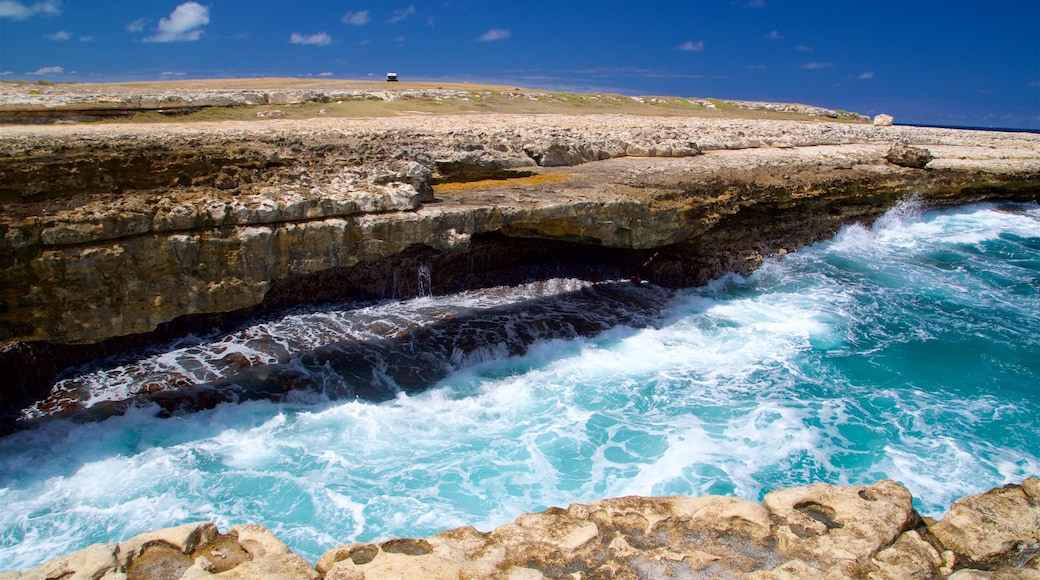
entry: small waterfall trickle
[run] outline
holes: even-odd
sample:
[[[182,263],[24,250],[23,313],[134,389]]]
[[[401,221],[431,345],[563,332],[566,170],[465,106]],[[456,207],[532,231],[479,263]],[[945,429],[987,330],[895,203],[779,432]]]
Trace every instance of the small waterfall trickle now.
[[[428,265],[422,262],[419,262],[417,270],[418,280],[418,297],[432,297],[432,272]]]

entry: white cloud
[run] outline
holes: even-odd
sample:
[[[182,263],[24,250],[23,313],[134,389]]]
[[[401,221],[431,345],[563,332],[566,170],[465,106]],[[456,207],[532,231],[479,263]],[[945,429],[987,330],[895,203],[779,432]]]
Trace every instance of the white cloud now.
[[[4,71],[0,72],[0,76],[9,76],[14,74],[13,71],[5,70],[7,71]]]
[[[323,31],[312,35],[302,35],[298,33],[292,33],[289,42],[293,44],[297,44],[321,46],[332,44],[332,37]]]
[[[66,31],[63,30],[50,34],[45,35],[44,38],[48,40],[57,41],[66,41],[70,39],[72,35]]]
[[[415,15],[416,11],[414,5],[411,5],[407,7],[408,8],[395,10],[391,18],[388,22],[391,23],[396,23],[405,20],[411,16]]]
[[[91,36],[80,36],[79,39],[82,42],[92,42],[95,38]]]
[[[64,73],[63,67],[59,66],[42,67],[36,71],[25,73],[31,75],[39,75],[60,74]]]
[[[148,23],[148,19],[140,18],[127,24],[126,28],[129,32],[134,33],[143,31]]]
[[[802,44],[800,44],[796,46],[795,50],[799,51],[800,52],[813,52],[813,51],[812,47]]]
[[[687,41],[687,42],[677,47],[678,50],[695,52],[699,52],[704,50],[704,41],[698,41],[696,42],[692,41]]]
[[[483,42],[491,42],[506,39],[511,36],[511,31],[504,29],[499,29],[495,28],[487,31],[478,38],[478,41]]]
[[[0,18],[10,18],[13,20],[24,20],[29,18],[38,14],[53,16],[61,14],[63,6],[61,0],[46,0],[27,5],[18,0],[0,0]]]
[[[1031,81],[1028,86],[1032,88],[1035,88],[1040,87],[1040,81]]]
[[[774,30],[764,37],[769,40],[779,40],[783,38],[783,37],[779,31],[780,30]]]
[[[801,68],[808,70],[816,70],[828,68],[832,68],[832,64],[828,62],[811,62],[801,65],[800,69]]]
[[[347,12],[341,19],[343,23],[360,26],[368,24],[370,21],[370,14],[368,10],[361,10],[363,11],[351,12]]]
[[[874,72],[872,71],[866,71],[855,77],[859,80],[869,80],[874,78]]]
[[[319,77],[332,77],[334,73],[330,72],[323,72],[316,75]]]
[[[172,77],[179,77],[186,76],[187,73],[183,72],[169,71],[164,71],[160,73],[160,76],[165,78]]]
[[[209,13],[209,7],[201,5],[193,1],[189,1],[177,6],[169,16],[161,19],[158,25],[158,33],[143,40],[147,42],[162,42],[197,41],[203,33],[202,28],[210,22]]]

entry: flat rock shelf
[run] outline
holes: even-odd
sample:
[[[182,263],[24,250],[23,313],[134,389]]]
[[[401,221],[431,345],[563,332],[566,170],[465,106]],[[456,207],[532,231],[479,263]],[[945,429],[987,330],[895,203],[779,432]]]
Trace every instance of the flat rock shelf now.
[[[695,286],[727,272],[748,273],[766,257],[830,237],[844,224],[868,223],[908,196],[929,207],[990,199],[1034,201],[1040,190],[1040,135],[827,122],[615,115],[544,115],[471,114],[174,124],[27,125],[3,127],[0,137],[0,341],[0,406],[9,432],[20,410],[46,397],[54,377],[64,369],[113,353],[304,304],[418,295],[418,284],[396,280],[395,270],[421,262],[431,267],[433,293],[528,280],[539,266],[551,262],[558,273],[593,277],[602,272],[670,287]],[[921,149],[925,167],[905,167],[887,159],[895,147]]]

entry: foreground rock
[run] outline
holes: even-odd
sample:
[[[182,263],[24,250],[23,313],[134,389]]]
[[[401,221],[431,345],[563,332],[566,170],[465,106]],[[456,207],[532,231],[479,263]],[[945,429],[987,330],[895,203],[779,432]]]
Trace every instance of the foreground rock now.
[[[266,578],[346,580],[404,578],[454,579],[625,578],[705,577],[778,579],[841,578],[1040,578],[1040,479],[1034,478],[959,500],[940,522],[926,522],[912,509],[910,491],[888,479],[864,487],[817,484],[771,492],[760,504],[722,496],[609,499],[520,516],[517,520],[485,534],[467,526],[422,539],[392,539],[381,542],[344,545],[330,550],[312,567],[261,526],[237,526],[222,535],[213,524],[199,523],[143,534],[121,544],[98,545],[47,562],[29,572],[0,574],[2,580],[77,578]]]

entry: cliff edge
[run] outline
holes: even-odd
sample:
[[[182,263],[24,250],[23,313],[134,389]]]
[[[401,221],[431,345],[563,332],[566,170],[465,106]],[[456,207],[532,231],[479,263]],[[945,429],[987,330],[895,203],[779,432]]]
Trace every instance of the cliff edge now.
[[[911,195],[926,205],[955,204],[987,199],[1036,200],[1040,194],[1040,135],[823,122],[616,115],[425,115],[416,113],[387,118],[354,118],[205,123],[5,126],[0,131],[0,363],[0,411],[7,431],[21,408],[46,398],[53,377],[65,368],[143,344],[210,329],[302,303],[416,296],[416,281],[396,273],[423,263],[433,271],[432,291],[449,292],[490,284],[518,283],[544,272],[598,278],[631,278],[673,287],[701,284],[725,272],[750,272],[766,257],[832,236],[844,224],[870,221]]]

